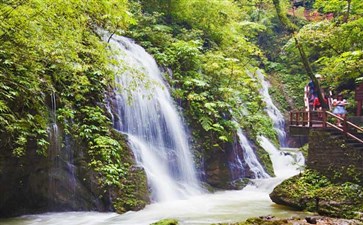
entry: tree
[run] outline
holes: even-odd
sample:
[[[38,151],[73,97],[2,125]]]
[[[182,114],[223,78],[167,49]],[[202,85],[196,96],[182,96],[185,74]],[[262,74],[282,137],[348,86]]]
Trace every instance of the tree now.
[[[280,0],[273,0],[273,3],[275,7],[278,16],[280,20],[289,32],[293,37],[296,46],[298,50],[303,64],[307,74],[314,84],[317,89],[318,96],[319,100],[322,104],[323,108],[327,110],[328,106],[325,102],[321,92],[320,84],[315,76],[311,67],[308,59],[305,52],[304,48],[297,38],[296,34],[298,30],[298,27],[289,20],[286,15],[283,11],[281,7]]]
[[[316,8],[320,9],[322,12],[327,13],[333,13],[336,18],[344,23],[347,23],[351,17],[358,17],[362,15],[363,11],[363,2],[359,0],[333,0],[329,1],[321,0],[316,0],[314,6]]]
[[[123,0],[102,1],[94,0],[89,1],[71,0],[64,1],[60,0],[18,0],[16,1],[1,1],[0,6],[0,111],[0,126],[1,148],[11,149],[15,155],[24,155],[29,141],[34,140],[38,143],[39,151],[45,153],[47,140],[47,130],[49,114],[47,103],[50,93],[55,92],[75,96],[74,101],[84,98],[90,101],[94,100],[95,96],[89,96],[90,89],[102,91],[102,82],[96,86],[84,88],[92,82],[93,77],[98,71],[103,70],[103,76],[100,80],[106,82],[113,79],[109,67],[110,62],[105,47],[94,30],[99,27],[112,30],[126,29],[133,20],[129,15],[127,1]],[[61,98],[58,107],[66,107],[65,98]]]

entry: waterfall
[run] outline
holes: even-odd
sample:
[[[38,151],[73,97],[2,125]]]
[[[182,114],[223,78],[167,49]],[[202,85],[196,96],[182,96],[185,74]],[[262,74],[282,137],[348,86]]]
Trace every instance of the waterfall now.
[[[51,110],[50,108],[51,123],[49,127],[48,128],[49,137],[50,149],[50,158],[52,158],[56,157],[59,153],[61,148],[59,136],[59,131],[57,123],[57,117],[56,112],[57,108],[56,103],[56,93],[54,92],[52,92],[50,96]]]
[[[302,153],[297,149],[291,148],[287,148],[286,133],[284,130],[285,128],[285,122],[284,118],[282,114],[279,110],[273,103],[268,91],[270,85],[264,78],[264,76],[260,70],[256,71],[259,80],[262,86],[260,92],[266,104],[265,110],[274,123],[274,127],[278,135],[280,145],[281,149],[278,149],[272,144],[270,140],[263,136],[258,137],[258,140],[261,146],[269,155],[273,165],[275,175],[281,181],[295,175],[300,172],[305,163],[305,160]]]
[[[117,91],[116,97],[117,113],[120,118],[118,122],[114,121],[116,129],[128,135],[129,142],[137,162],[144,168],[147,175],[148,183],[151,190],[151,196],[152,200],[157,202],[174,200],[201,193],[200,185],[196,175],[193,161],[193,157],[190,151],[186,130],[178,113],[176,107],[164,82],[160,71],[154,59],[143,48],[127,38],[114,35],[110,42],[112,49],[118,51],[117,58],[132,69],[121,67],[118,69],[123,72],[116,77],[116,81],[120,88]],[[139,86],[135,86],[135,82],[143,83]],[[126,87],[135,90],[124,91]]]
[[[290,148],[286,148],[279,150],[272,144],[270,140],[263,136],[259,136],[259,141],[262,147],[269,153],[273,166],[276,177],[285,179],[294,175],[298,174],[301,170],[305,163],[305,160],[302,153],[296,149]]]
[[[52,92],[50,96],[51,104],[51,119],[52,121],[50,131],[49,130],[50,136],[50,143],[54,145],[54,149],[56,150],[60,150],[59,135],[57,121],[57,117],[56,112],[57,108],[56,103],[56,93],[54,92]]]
[[[60,163],[59,156],[61,148],[61,141],[59,137],[59,131],[56,116],[57,118],[56,111],[57,110],[56,103],[56,93],[52,92],[50,96],[50,104],[51,102],[50,109],[50,115],[51,123],[48,128],[49,138],[49,158],[51,162],[52,165],[49,170],[49,178],[48,191],[50,196],[57,194],[59,191],[58,184],[57,186],[58,180],[58,176],[61,165]],[[54,203],[51,199],[48,203],[51,207],[54,207]]]
[[[71,208],[76,209],[77,207],[77,179],[76,168],[74,164],[74,145],[71,136],[66,134],[58,127],[57,120],[57,103],[56,93],[52,92],[50,96],[50,118],[51,122],[48,128],[49,138],[49,146],[48,157],[50,161],[50,165],[48,175],[49,182],[48,189],[49,196],[53,196],[48,201],[49,209],[58,209],[62,203],[67,202]],[[65,124],[69,121],[63,121]]]
[[[265,110],[274,123],[274,127],[277,133],[279,140],[280,146],[282,147],[286,147],[287,145],[286,135],[285,128],[285,122],[284,117],[277,107],[274,105],[270,95],[268,89],[270,85],[265,79],[263,73],[259,70],[256,71],[259,80],[262,86],[262,88],[260,91],[261,94],[265,103],[266,103],[266,107]]]
[[[238,140],[238,144],[239,146],[233,148],[233,159],[228,163],[230,163],[230,167],[232,171],[232,178],[235,179],[241,178],[241,176],[234,172],[233,168],[239,168],[239,170],[245,170],[246,166],[248,167],[253,174],[253,178],[268,178],[269,176],[265,171],[264,169],[258,160],[248,140],[240,128],[237,131]]]

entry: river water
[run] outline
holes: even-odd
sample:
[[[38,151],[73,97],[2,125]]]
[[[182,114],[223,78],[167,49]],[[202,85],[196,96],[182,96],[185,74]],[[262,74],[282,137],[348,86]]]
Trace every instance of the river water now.
[[[104,225],[108,224],[141,225],[147,225],[165,218],[174,218],[179,220],[180,224],[197,225],[209,224],[223,222],[232,222],[243,221],[251,217],[272,215],[278,217],[304,216],[304,213],[296,211],[274,204],[269,198],[268,193],[275,184],[281,181],[279,178],[268,178],[270,179],[256,180],[256,185],[248,185],[245,189],[238,191],[224,191],[211,194],[206,194],[197,196],[193,196],[188,199],[151,204],[141,211],[135,212],[129,212],[121,215],[114,213],[82,212],[49,213],[37,215],[26,215],[21,217],[4,220],[0,220],[0,224],[13,225],[87,225]]]
[[[269,215],[282,218],[293,217],[304,217],[306,213],[292,210],[286,207],[280,206],[272,202],[269,197],[269,194],[277,184],[289,177],[299,173],[299,168],[304,164],[304,160],[300,152],[293,149],[286,149],[282,151],[274,147],[268,139],[264,137],[260,137],[260,142],[263,147],[267,149],[273,163],[274,170],[277,176],[273,178],[259,179],[251,180],[250,184],[242,190],[234,191],[223,191],[212,193],[190,196],[188,199],[167,201],[151,204],[141,211],[133,212],[128,212],[124,214],[91,212],[72,212],[50,213],[35,215],[28,215],[4,220],[0,220],[0,224],[13,225],[61,225],[65,224],[70,225],[107,225],[111,224],[134,225],[148,225],[159,220],[167,218],[174,218],[179,220],[181,225],[203,225],[215,223],[244,221],[248,218]]]

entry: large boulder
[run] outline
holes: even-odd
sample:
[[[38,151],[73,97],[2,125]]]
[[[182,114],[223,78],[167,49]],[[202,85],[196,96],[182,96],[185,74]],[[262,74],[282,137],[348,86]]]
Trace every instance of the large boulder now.
[[[286,180],[276,187],[270,195],[271,200],[275,203],[285,205],[300,210],[306,210],[319,213],[320,214],[334,217],[349,218],[360,218],[363,212],[363,187],[357,184],[349,183],[333,183],[325,177],[312,170],[308,170],[301,174]]]
[[[89,160],[85,147],[80,144],[75,143],[70,137],[64,136],[65,140],[63,146],[57,143],[52,143],[48,152],[47,156],[37,154],[35,145],[28,146],[28,150],[25,156],[19,158],[12,156],[11,152],[5,150],[0,153],[0,217],[6,217],[34,213],[40,213],[54,211],[114,211],[123,212],[127,210],[136,210],[144,207],[148,200],[148,190],[145,173],[142,168],[131,166],[124,180],[120,181],[121,186],[126,187],[122,189],[115,186],[103,187],[99,183],[98,173],[92,170],[89,165]],[[63,134],[59,134],[61,139]],[[128,160],[132,158],[129,152],[130,156]]]

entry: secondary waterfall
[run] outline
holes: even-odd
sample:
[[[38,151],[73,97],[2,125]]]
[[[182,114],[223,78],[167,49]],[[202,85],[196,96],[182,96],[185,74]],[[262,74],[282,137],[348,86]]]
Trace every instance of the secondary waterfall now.
[[[116,96],[116,103],[120,120],[116,123],[116,128],[128,135],[130,144],[137,161],[145,170],[151,190],[151,197],[153,201],[166,201],[182,199],[188,196],[197,194],[202,192],[197,178],[195,169],[187,138],[186,130],[178,113],[176,107],[164,82],[160,71],[153,57],[146,52],[142,47],[136,44],[130,39],[114,35],[110,41],[113,49],[119,50],[117,57],[119,61],[123,61],[131,69],[119,68],[124,72],[115,79],[121,88],[130,87],[135,84],[135,79],[139,79],[145,85],[137,86],[133,86],[134,91],[125,91],[122,89],[118,90]]]
[[[253,149],[250,144],[246,136],[243,134],[242,129],[238,128],[237,133],[238,141],[237,146],[234,146],[233,151],[232,158],[229,163],[229,165],[232,175],[232,179],[235,180],[247,177],[244,170],[249,169],[253,174],[253,178],[266,178],[270,177],[266,172],[258,160]]]
[[[297,149],[291,148],[284,148],[279,150],[272,144],[270,140],[263,136],[260,136],[259,139],[261,146],[269,153],[273,166],[276,177],[285,179],[294,175],[298,174],[301,170],[305,163],[304,155]]]
[[[56,101],[56,93],[52,92],[50,96],[50,100],[51,106],[50,111],[51,121],[51,125],[50,123],[48,128],[49,138],[49,153],[48,153],[51,164],[52,165],[49,170],[49,178],[48,191],[50,195],[56,195],[60,190],[59,186],[57,186],[57,181],[59,173],[61,166],[60,158],[59,156],[61,152],[61,142],[60,135],[57,123],[57,117],[56,112],[57,108]],[[51,201],[47,203],[52,207],[54,206],[54,203]]]
[[[263,73],[259,70],[257,70],[256,73],[259,80],[262,86],[262,88],[260,92],[263,97],[265,104],[266,102],[266,106],[265,110],[274,123],[274,127],[278,135],[279,141],[281,147],[286,147],[287,145],[286,135],[285,128],[285,122],[284,118],[282,114],[276,106],[274,105],[270,95],[268,89],[270,85],[265,79]]]

